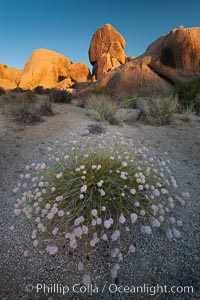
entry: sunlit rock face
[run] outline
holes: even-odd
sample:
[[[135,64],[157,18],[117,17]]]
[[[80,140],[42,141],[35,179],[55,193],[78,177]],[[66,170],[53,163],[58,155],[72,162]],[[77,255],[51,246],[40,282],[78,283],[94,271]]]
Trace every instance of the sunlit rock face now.
[[[150,55],[152,58],[149,66],[156,72],[170,80],[174,83],[192,79],[200,77],[200,27],[190,28],[185,28],[181,26],[177,29],[172,30],[170,33],[158,39],[148,47],[144,55]]]
[[[63,78],[68,78],[70,75],[69,69],[70,70],[71,63],[70,59],[61,54],[50,50],[44,49],[36,49],[33,53],[30,59],[26,64],[23,71],[21,76],[20,87],[24,89],[32,89],[38,86],[42,86],[45,88],[50,88],[55,87],[59,80],[59,76]]]
[[[97,81],[98,86],[105,87],[118,94],[126,94],[143,95],[148,96],[158,94],[170,90],[175,83],[183,82],[189,80],[200,78],[200,27],[192,28],[187,28],[182,27],[172,30],[170,33],[159,38],[149,46],[144,54],[131,60],[126,60],[126,63],[108,73],[103,75],[100,80]]]
[[[29,61],[27,62],[21,75],[20,87],[24,89],[32,89],[38,86],[42,86],[45,88],[52,88],[58,86],[68,87],[72,86],[75,82],[79,82],[88,81],[91,76],[90,71],[86,64],[81,62],[73,64],[70,59],[59,53],[46,49],[36,49],[33,53]],[[65,81],[65,84],[60,82]]]
[[[0,87],[5,88],[3,89],[8,90],[13,89],[17,87],[20,81],[20,78],[22,70],[6,66],[7,65],[1,64],[0,65]]]
[[[123,37],[111,24],[106,24],[101,27],[97,29],[92,38],[89,49],[89,57],[90,61],[93,66],[93,74],[97,79],[101,78],[104,74],[113,69],[125,63],[126,57],[124,50],[126,43]]]

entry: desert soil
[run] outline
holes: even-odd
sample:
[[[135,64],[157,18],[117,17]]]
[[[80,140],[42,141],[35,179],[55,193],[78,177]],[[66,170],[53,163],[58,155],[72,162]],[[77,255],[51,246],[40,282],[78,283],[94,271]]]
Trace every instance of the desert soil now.
[[[126,125],[119,127],[102,124],[111,135],[117,131],[137,142],[139,141],[153,153],[160,157],[171,161],[171,169],[177,180],[181,191],[188,191],[192,196],[187,202],[185,207],[180,207],[176,213],[178,218],[183,220],[182,237],[177,241],[169,242],[161,233],[152,237],[141,237],[135,242],[141,250],[135,253],[134,261],[127,260],[119,277],[119,284],[128,286],[148,284],[153,285],[183,286],[192,285],[194,289],[194,294],[163,294],[159,292],[154,298],[144,294],[132,295],[124,293],[120,295],[109,293],[108,289],[102,294],[95,294],[91,296],[87,293],[82,293],[64,296],[64,299],[150,299],[200,299],[199,283],[200,273],[200,228],[199,224],[200,202],[200,123],[176,122],[170,126],[154,127],[142,124]],[[30,285],[34,286],[38,283],[72,285],[80,281],[76,272],[73,263],[68,255],[63,255],[53,258],[36,252],[33,256],[24,257],[22,253],[30,247],[30,239],[31,225],[22,218],[16,218],[13,213],[15,198],[12,192],[19,178],[19,173],[21,173],[26,165],[34,161],[39,162],[45,161],[47,145],[53,145],[56,140],[61,141],[72,132],[76,132],[80,135],[84,134],[89,124],[96,123],[88,117],[85,109],[71,105],[55,105],[56,115],[52,117],[45,117],[45,121],[36,125],[21,125],[0,114],[0,239],[0,299],[62,299],[61,294],[45,296],[41,294],[36,294],[34,289],[28,292],[26,285],[30,289]],[[100,275],[96,277],[96,284],[100,287],[113,282],[100,264],[96,263],[95,267]],[[15,231],[10,230],[11,225],[15,225]]]

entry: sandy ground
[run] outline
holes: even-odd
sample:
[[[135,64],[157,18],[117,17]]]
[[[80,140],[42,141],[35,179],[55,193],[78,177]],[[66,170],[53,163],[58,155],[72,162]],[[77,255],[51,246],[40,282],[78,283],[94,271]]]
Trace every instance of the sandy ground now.
[[[81,135],[86,131],[87,125],[96,123],[86,115],[86,111],[82,108],[77,107],[71,105],[55,105],[56,115],[52,117],[45,117],[45,121],[39,124],[30,126],[18,124],[4,116],[0,114],[0,223],[1,227],[0,234],[0,299],[49,299],[44,297],[37,298],[34,294],[27,293],[25,286],[30,283],[48,280],[61,280],[67,276],[75,278],[74,274],[67,274],[63,270],[66,266],[61,265],[61,261],[29,258],[24,259],[23,254],[30,242],[27,233],[29,229],[25,223],[14,217],[13,212],[15,198],[12,193],[12,189],[15,185],[19,174],[27,164],[33,161],[44,161],[47,145],[53,144],[56,140],[60,141],[71,132],[76,132]],[[181,208],[179,213],[185,223],[182,241],[172,246],[163,243],[163,248],[167,253],[167,246],[170,253],[165,255],[169,260],[168,264],[169,270],[162,273],[162,261],[160,261],[158,270],[151,269],[150,263],[144,264],[137,269],[138,282],[142,284],[142,280],[150,281],[158,279],[167,280],[172,283],[193,285],[195,289],[195,295],[173,296],[166,298],[162,296],[158,299],[198,299],[199,295],[200,261],[199,253],[200,245],[199,229],[200,175],[200,122],[190,123],[175,123],[169,126],[155,127],[139,124],[121,127],[111,126],[103,124],[110,134],[119,131],[125,136],[140,142],[161,157],[170,159],[173,171],[182,189],[190,191],[191,197],[185,208]],[[119,297],[112,298],[111,296],[96,296],[90,299],[124,299]],[[13,223],[16,227],[16,231],[12,232],[9,228]],[[64,299],[81,299],[80,295],[76,297]],[[133,299],[150,299],[143,296]],[[137,262],[142,257],[138,253]],[[128,272],[132,272],[131,266]],[[53,297],[50,299],[62,299]]]

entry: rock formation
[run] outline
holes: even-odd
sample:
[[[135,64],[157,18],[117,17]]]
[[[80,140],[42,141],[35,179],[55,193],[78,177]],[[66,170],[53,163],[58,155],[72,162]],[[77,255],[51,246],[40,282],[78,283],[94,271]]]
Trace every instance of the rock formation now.
[[[182,27],[173,30],[168,34],[161,37],[149,46],[144,54],[134,59],[127,62],[120,67],[106,74],[96,83],[98,86],[107,87],[116,93],[124,94],[147,95],[153,95],[171,89],[175,83],[191,80],[196,78],[200,78],[200,27],[192,28],[188,29]]]
[[[85,63],[81,62],[76,62],[78,63],[75,63],[70,66],[70,71],[69,69],[71,79],[74,81],[83,82],[85,82],[91,79],[91,75],[90,71],[88,67]]]
[[[86,64],[81,62],[72,64],[71,60],[63,55],[53,51],[45,49],[36,49],[33,53],[30,59],[26,64],[21,76],[20,87],[24,89],[32,89],[38,86],[42,86],[45,88],[51,88],[57,86],[61,88],[62,85],[62,81],[65,81],[64,88],[72,86],[74,82],[79,81],[77,82],[88,81],[91,76],[90,71]]]
[[[22,71],[19,69],[14,68],[10,67],[5,66],[7,65],[1,64],[0,65],[0,87],[2,87],[7,90],[10,89],[16,88],[18,85],[20,81],[20,76]]]
[[[105,87],[115,93],[119,95],[137,95],[148,96],[158,94],[164,91],[171,90],[172,84],[160,76],[152,70],[148,65],[151,61],[151,57],[145,56],[147,57],[140,57],[131,61],[126,63],[120,67],[106,74],[99,80],[95,83],[100,87]]]
[[[168,34],[160,38],[148,47],[144,55],[149,55],[152,57],[151,61],[149,65],[155,72],[166,78],[174,83],[181,82],[186,80],[200,77],[200,27],[192,28],[188,28],[181,27],[173,30]]]
[[[95,75],[97,80],[101,77],[110,70],[122,64],[124,64],[126,57],[124,50],[126,43],[124,39],[120,33],[114,28],[110,24],[106,24],[101,27],[97,29],[93,36],[89,49],[89,57],[90,61],[93,66],[93,75]]]
[[[69,71],[71,64],[70,59],[61,54],[50,50],[44,49],[36,49],[33,53],[30,59],[26,64],[21,76],[20,87],[24,89],[32,89],[37,86],[42,86],[45,88],[50,88],[55,87],[59,80],[59,76],[67,78],[70,76]]]

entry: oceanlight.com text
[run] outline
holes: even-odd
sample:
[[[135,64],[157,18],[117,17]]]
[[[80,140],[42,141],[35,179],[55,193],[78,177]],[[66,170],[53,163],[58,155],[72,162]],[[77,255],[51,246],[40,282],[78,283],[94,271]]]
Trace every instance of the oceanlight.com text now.
[[[170,286],[164,285],[162,286],[158,284],[154,285],[144,284],[140,286],[128,285],[117,285],[112,283],[106,283],[102,286],[98,286],[95,284],[90,284],[86,286],[79,283],[75,284],[71,286],[57,283],[58,284],[43,284],[39,283],[35,285],[28,284],[25,288],[26,292],[40,294],[58,294],[63,295],[75,293],[73,294],[87,294],[89,295],[106,293],[119,295],[120,294],[144,294],[154,296],[157,294],[193,294],[194,290],[193,286]]]

